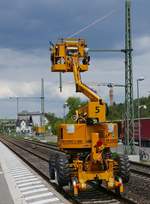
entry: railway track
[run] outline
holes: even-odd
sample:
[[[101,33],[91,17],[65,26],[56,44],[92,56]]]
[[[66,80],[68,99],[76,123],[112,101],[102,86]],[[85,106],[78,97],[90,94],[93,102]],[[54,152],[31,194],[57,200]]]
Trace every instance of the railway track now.
[[[150,165],[143,163],[136,162],[130,161],[131,167],[131,169],[130,169],[132,173],[142,176],[149,178],[150,178]],[[52,150],[59,151],[56,145],[52,144],[48,144],[36,141],[33,141],[24,139],[21,141],[25,141],[24,142],[29,144],[33,147],[31,148],[42,147],[43,147],[47,149],[48,149],[48,151]],[[39,156],[41,156],[40,154]]]
[[[30,166],[39,174],[46,180],[49,181],[49,168],[48,164],[49,160],[49,156],[52,151],[59,151],[55,146],[46,144],[42,144],[38,142],[29,141],[23,140],[18,140],[7,137],[0,137],[0,141],[2,142],[14,152],[23,160]],[[66,198],[72,202],[70,203],[85,204],[97,204],[101,203],[114,204],[133,204],[138,203],[130,199],[122,197],[117,195],[113,192],[108,191],[102,187],[98,187],[97,185],[93,183],[89,183],[89,187],[87,191],[81,192],[79,197],[75,197],[63,189],[59,188],[54,182],[55,181],[50,181],[51,185]]]
[[[29,143],[43,147],[48,148],[50,148],[56,150],[58,149],[56,144],[50,144],[38,141],[26,139],[22,139],[22,141],[24,141],[28,143]]]
[[[130,169],[131,173],[137,174],[138,175],[143,176],[150,179],[150,165],[146,164],[147,163],[143,163],[135,162],[131,161],[130,164],[131,162],[131,168]]]

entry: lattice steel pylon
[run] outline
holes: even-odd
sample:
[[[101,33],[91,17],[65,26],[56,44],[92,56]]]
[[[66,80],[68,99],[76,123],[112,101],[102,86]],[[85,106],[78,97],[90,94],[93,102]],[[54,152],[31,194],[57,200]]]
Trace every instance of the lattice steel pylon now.
[[[131,24],[131,1],[129,0],[125,0],[125,153],[129,154],[133,154],[135,153],[134,142],[134,113],[133,94],[133,79],[132,60],[132,50],[133,52],[132,45]]]

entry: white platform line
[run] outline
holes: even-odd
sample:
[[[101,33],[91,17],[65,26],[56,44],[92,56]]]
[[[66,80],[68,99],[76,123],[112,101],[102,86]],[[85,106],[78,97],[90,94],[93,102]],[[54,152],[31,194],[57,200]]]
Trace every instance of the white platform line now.
[[[34,182],[30,182],[22,184],[18,184],[18,187],[23,187],[32,185],[36,184],[40,184],[42,182],[40,181],[36,181]]]
[[[24,171],[14,172],[10,171],[11,174],[15,175],[19,174],[18,175],[20,174],[29,173],[31,172],[27,170],[22,170]]]
[[[16,163],[16,164],[20,164],[20,167],[24,167],[24,164],[23,166],[22,162],[19,161],[17,157],[16,160],[17,158]],[[11,168],[13,169],[14,168],[15,170],[16,167],[17,166],[12,164],[14,163],[10,163]],[[14,157],[13,158],[14,160]]]
[[[49,198],[51,199],[40,200],[42,201],[29,202],[29,204],[47,204],[48,202],[48,204],[54,201],[58,201],[60,199],[56,198]]]
[[[16,168],[12,169],[11,166],[9,169],[10,171],[15,172],[26,170],[27,170],[26,167],[21,167],[20,165],[16,165]]]
[[[53,193],[49,192],[48,193],[44,193],[36,195],[30,196],[25,198],[26,201],[39,198],[48,197],[53,195]]]
[[[33,181],[38,181],[40,179],[36,178],[30,178],[32,179],[27,179],[23,180],[21,179],[18,181],[15,182],[18,184],[31,182],[30,181],[32,182]]]
[[[26,168],[25,167],[21,167],[20,165],[19,165],[14,168],[10,168],[12,167],[8,168],[12,171],[16,171],[14,172],[19,171],[26,170]]]
[[[21,173],[11,173],[12,176],[23,176],[28,174],[32,174],[29,172],[23,172]]]
[[[33,175],[34,174],[28,173],[24,174],[18,175],[13,175],[14,178],[20,178],[21,177]]]
[[[33,185],[28,187],[24,187],[18,188],[21,190],[19,191],[24,191],[33,189],[37,189],[41,187],[45,187],[46,186],[42,184],[40,185]]]
[[[20,178],[15,178],[16,182],[17,181],[21,180],[19,179],[24,180],[32,178],[36,178],[36,176],[32,175],[28,175],[30,176],[18,177]]]
[[[29,173],[30,172],[27,168],[26,170],[18,171],[9,171],[13,174],[18,174]]]
[[[22,192],[23,195],[27,195],[32,193],[36,193],[46,191],[48,192],[48,188],[43,187],[43,188],[31,190],[31,191]]]

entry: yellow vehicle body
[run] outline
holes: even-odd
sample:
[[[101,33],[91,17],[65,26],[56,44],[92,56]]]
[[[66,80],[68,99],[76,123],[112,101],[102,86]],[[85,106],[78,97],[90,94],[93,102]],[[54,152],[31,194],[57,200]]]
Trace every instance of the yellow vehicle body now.
[[[114,160],[108,158],[103,161],[102,156],[102,152],[104,148],[117,147],[118,143],[117,131],[117,125],[112,123],[105,123],[97,124],[93,126],[89,126],[83,123],[84,124],[60,124],[60,131],[58,139],[58,145],[60,149],[66,152],[72,152],[76,151],[78,152],[83,151],[87,151],[91,152],[84,161],[75,159],[70,165],[71,168],[73,168],[75,173],[72,176],[72,180],[76,176],[79,182],[74,184],[74,194],[77,195],[79,190],[83,190],[87,188],[86,182],[93,180],[99,180],[105,182],[108,189],[114,189],[119,187],[121,192],[123,192],[123,185],[119,182],[115,180],[114,175],[114,165],[116,165]],[[98,142],[102,143],[99,147]]]
[[[78,116],[82,121],[83,117],[85,121],[88,118],[92,118],[96,120],[94,121],[105,122],[106,120],[106,114],[105,116],[106,111],[106,107],[104,103],[95,102],[95,101],[93,102],[89,102],[84,106],[80,107],[77,112]]]
[[[41,134],[45,133],[45,126],[38,126],[34,128],[36,129],[35,130],[36,134]]]
[[[60,149],[78,149],[95,148],[92,146],[96,146],[97,141],[101,141],[105,147],[117,147],[118,143],[118,139],[117,134],[118,130],[117,129],[117,125],[112,123],[105,123],[97,124],[93,126],[88,126],[84,123],[82,124],[61,124],[60,127],[60,132],[58,138],[58,145]],[[97,134],[94,139],[92,136],[93,133],[97,133]]]

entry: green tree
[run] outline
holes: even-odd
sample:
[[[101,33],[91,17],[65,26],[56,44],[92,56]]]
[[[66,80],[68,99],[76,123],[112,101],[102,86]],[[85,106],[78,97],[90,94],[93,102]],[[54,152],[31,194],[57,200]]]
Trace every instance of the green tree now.
[[[140,106],[144,106],[147,108],[145,109],[141,107],[140,110],[140,116],[143,117],[150,117],[150,96],[148,97],[144,97],[140,98]],[[134,101],[135,118],[139,117],[138,116],[138,110],[137,112],[138,108],[138,101],[136,98]]]
[[[69,110],[66,116],[66,121],[71,123],[72,122],[73,122],[72,116],[75,115],[75,111],[80,107],[84,106],[87,102],[85,101],[80,101],[82,100],[78,97],[70,97],[66,100],[67,106]]]
[[[58,128],[61,123],[63,123],[63,119],[59,117],[58,117],[53,113],[52,113],[48,112],[50,113],[45,113],[45,117],[46,117],[48,121],[48,125],[51,126],[51,130],[54,135],[58,135]]]
[[[74,97],[69,97],[66,101],[67,106],[69,111],[68,112],[66,116],[65,123],[72,123],[74,122],[72,118],[73,115],[75,115],[75,111],[81,106],[85,105],[86,103],[87,102],[82,102],[80,98]],[[53,113],[48,112],[50,113],[45,113],[45,117],[47,118],[48,122],[48,126],[51,126],[51,130],[54,135],[58,135],[59,124],[64,123],[64,118],[58,117]]]
[[[110,120],[119,120],[123,119],[124,115],[124,104],[120,103],[121,104],[114,104],[114,105],[109,107],[109,113],[107,119]],[[147,108],[145,109],[141,107],[140,112],[140,116],[143,117],[150,117],[150,96],[148,97],[143,97],[139,99],[140,101],[140,105],[143,105]],[[134,117],[137,118],[138,116],[138,101],[136,98],[134,101]]]
[[[123,117],[124,108],[124,104],[120,103],[121,104],[115,104],[114,102],[114,105],[109,107],[109,112],[107,118],[109,120],[121,120]]]

